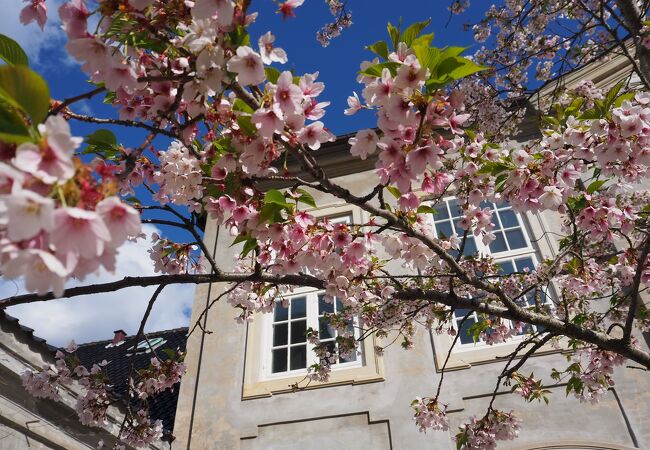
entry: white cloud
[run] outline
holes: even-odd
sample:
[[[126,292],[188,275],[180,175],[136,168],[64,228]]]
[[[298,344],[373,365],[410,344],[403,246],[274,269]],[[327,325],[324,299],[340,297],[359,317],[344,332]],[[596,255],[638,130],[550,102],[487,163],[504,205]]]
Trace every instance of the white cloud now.
[[[112,338],[114,329],[123,329],[129,334],[134,334],[138,329],[147,304],[156,287],[134,287],[110,293],[92,295],[20,305],[9,308],[7,312],[20,319],[20,323],[34,329],[34,334],[47,340],[53,345],[65,345],[71,338],[80,343]],[[146,331],[155,331],[187,326],[195,289],[193,285],[169,285],[163,290],[154,307],[146,327]],[[117,260],[117,269],[115,274],[102,273],[96,276],[88,277],[82,284],[101,283],[123,278],[125,276],[145,276],[154,274],[152,263],[147,252],[149,241],[141,240],[136,243],[127,243],[120,250]],[[4,282],[0,287],[0,294],[2,298],[16,294],[17,284],[12,282]],[[155,227],[146,224],[143,229],[147,234],[156,231]]]
[[[63,49],[65,37],[58,14],[58,8],[65,0],[46,0],[48,19],[44,30],[42,32],[35,21],[26,26],[20,23],[19,18],[20,12],[26,4],[19,0],[2,0],[2,14],[0,14],[0,31],[18,42],[28,55],[32,66],[40,66],[44,69],[60,70],[60,64],[70,65],[73,61]]]

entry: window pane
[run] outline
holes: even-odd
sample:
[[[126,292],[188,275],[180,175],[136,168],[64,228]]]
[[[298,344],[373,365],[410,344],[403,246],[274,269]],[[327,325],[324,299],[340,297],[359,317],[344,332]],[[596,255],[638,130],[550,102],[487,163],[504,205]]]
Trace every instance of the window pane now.
[[[492,253],[496,253],[506,251],[508,250],[502,232],[495,232],[496,239],[492,242],[491,242],[489,246],[490,250]]]
[[[440,238],[446,238],[450,237],[453,233],[453,230],[450,222],[448,221],[442,221],[444,222],[436,223],[436,230]]]
[[[459,339],[462,344],[469,344],[474,342],[472,334],[468,334],[468,331],[475,322],[474,318],[470,316],[464,322],[462,326],[459,331]],[[459,325],[462,320],[459,320]]]
[[[441,220],[448,219],[449,215],[446,204],[443,202],[434,207],[435,211],[436,211],[433,215],[435,221]]]
[[[511,251],[512,250],[526,247],[525,239],[521,229],[512,229],[514,230],[509,230],[505,232]]]
[[[282,324],[278,324],[274,325],[273,333],[273,346],[277,346],[286,345],[288,340],[288,326],[287,322]]]
[[[500,275],[506,275],[514,273],[515,269],[514,268],[514,264],[509,260],[505,260],[507,261],[503,261],[496,263],[501,267],[501,271]]]
[[[499,215],[503,228],[519,227],[519,223],[516,216],[516,214],[512,210],[509,209],[505,210],[500,210]]]
[[[325,318],[319,318],[319,337],[321,340],[333,338],[335,337],[335,333],[333,328],[328,324]]]
[[[337,313],[341,313],[343,309],[343,305],[341,301],[337,298],[335,300],[336,307],[336,311]]]
[[[334,340],[324,343],[326,345],[329,355],[330,359],[330,363],[334,364],[337,362],[335,358],[334,359],[332,355],[336,356],[336,350],[335,352],[336,347],[336,343]]]
[[[458,203],[457,199],[453,199],[448,202],[451,213],[454,218],[463,216],[462,211]]]
[[[288,308],[284,308],[282,305],[282,302],[277,302],[275,303],[274,314],[274,320],[275,322],[287,320],[288,318]]]
[[[474,237],[468,235],[465,243],[464,252],[463,252],[465,256],[473,255],[477,254],[477,249]]]
[[[527,267],[530,271],[534,270],[534,266],[532,258],[528,257],[524,258],[520,258],[515,261],[517,267],[517,271],[523,272]]]
[[[306,341],[306,330],[307,326],[306,324],[306,320],[297,321],[291,322],[291,344],[297,343],[301,343]]]
[[[335,304],[326,302],[325,297],[324,295],[320,295],[318,296],[319,304],[319,315],[323,315],[326,313],[333,313],[334,311],[334,305]]]
[[[454,315],[456,318],[461,319],[471,311],[468,309],[460,308],[455,310]]]
[[[482,209],[489,208],[493,210],[494,210],[494,204],[490,202],[484,200],[480,203],[479,207]]]
[[[290,348],[290,369],[293,370],[302,368],[306,368],[306,356],[307,354],[306,349],[306,345],[300,345],[298,346],[294,346]]]
[[[284,349],[279,349],[273,350],[272,367],[272,373],[285,372],[287,369],[287,348],[282,348]]]
[[[357,350],[353,350],[350,355],[346,355],[346,357],[340,357],[340,361],[341,363],[348,362],[352,362],[357,360],[356,351]]]
[[[295,298],[291,300],[291,315],[292,319],[298,318],[306,316],[306,297],[298,297],[300,298]]]

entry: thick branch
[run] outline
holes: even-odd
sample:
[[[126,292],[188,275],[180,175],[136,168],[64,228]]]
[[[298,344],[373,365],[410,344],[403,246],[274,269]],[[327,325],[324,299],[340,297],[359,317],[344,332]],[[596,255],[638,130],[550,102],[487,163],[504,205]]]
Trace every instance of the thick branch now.
[[[642,43],[639,35],[640,31],[643,26],[642,19],[643,14],[639,8],[636,0],[616,0],[616,4],[620,10],[623,20],[623,24],[634,40],[636,48],[636,55],[639,62],[640,72],[640,76],[643,80],[646,86],[650,85],[650,49],[646,48]]]
[[[212,274],[181,274],[133,277],[129,276],[116,281],[76,287],[66,289],[60,298],[68,298],[91,294],[106,293],[130,287],[145,287],[164,284],[200,284],[220,282],[238,282],[249,281],[323,288],[325,283],[312,276],[306,275],[287,275],[281,276],[277,275],[248,273],[230,273],[216,272]],[[35,294],[28,294],[13,296],[0,300],[0,309],[23,304],[53,300],[57,298],[50,292],[42,296]]]
[[[650,369],[650,354],[627,345],[623,339],[613,338],[604,333],[581,327],[572,323],[565,323],[552,317],[521,308],[514,310],[486,303],[480,299],[460,297],[454,295],[416,289],[406,289],[394,292],[393,297],[404,300],[429,300],[457,308],[470,308],[482,313],[544,327],[546,331],[552,334],[565,336],[595,345],[605,350],[613,351]]]

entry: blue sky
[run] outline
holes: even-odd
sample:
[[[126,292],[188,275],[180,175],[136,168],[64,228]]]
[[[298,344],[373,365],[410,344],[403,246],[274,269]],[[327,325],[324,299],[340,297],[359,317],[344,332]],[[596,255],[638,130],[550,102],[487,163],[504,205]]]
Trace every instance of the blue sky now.
[[[395,24],[402,18],[405,25],[431,18],[432,22],[427,31],[436,33],[434,44],[441,47],[446,45],[469,46],[473,45],[471,33],[462,31],[462,23],[468,16],[456,17],[446,26],[449,16],[446,1],[423,0],[350,0],[347,5],[353,14],[353,25],[324,49],[316,40],[316,32],[332,18],[324,0],[306,0],[304,5],[296,10],[297,18],[285,20],[275,13],[277,6],[270,0],[254,0],[250,11],[259,11],[258,21],[249,29],[256,48],[258,36],[270,30],[276,35],[276,45],[286,49],[290,62],[278,69],[294,69],[296,74],[319,71],[326,88],[320,99],[331,102],[323,121],[336,135],[374,126],[374,115],[363,112],[351,117],[343,114],[348,96],[355,90],[361,92],[355,78],[361,61],[373,58],[364,46],[387,38],[386,25],[389,21]],[[122,328],[131,333],[135,332],[152,289],[133,289],[129,291],[15,307],[8,312],[19,317],[23,323],[35,329],[35,333],[58,345],[64,345],[71,337],[83,342],[110,338],[114,329]],[[92,89],[79,65],[63,52],[65,37],[61,31],[56,11],[63,0],[48,0],[49,20],[44,33],[34,24],[24,28],[18,21],[18,14],[24,3],[20,0],[4,0],[0,24],[0,31],[18,40],[30,56],[31,66],[48,81],[53,99],[63,99]],[[158,330],[188,325],[194,286],[172,286],[163,292],[149,322],[148,330]],[[147,252],[148,242],[127,245],[121,253],[118,272],[113,275],[103,273],[86,282],[102,282],[128,275],[153,273]],[[73,106],[74,111],[101,117],[116,117],[116,109],[102,103],[100,98]],[[137,146],[146,133],[138,130],[113,127],[119,142],[129,146]],[[72,121],[73,134],[84,136],[99,127]],[[20,290],[20,283],[6,282],[0,285],[0,297],[12,295]],[[168,144],[161,138],[155,142],[162,149]],[[480,13],[474,13],[477,20]]]

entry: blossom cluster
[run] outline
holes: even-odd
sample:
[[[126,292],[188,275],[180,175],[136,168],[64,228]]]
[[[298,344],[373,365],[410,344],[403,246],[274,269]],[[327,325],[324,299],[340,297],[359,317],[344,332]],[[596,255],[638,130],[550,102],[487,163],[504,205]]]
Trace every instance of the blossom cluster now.
[[[61,400],[60,389],[64,386],[77,385],[82,389],[77,398],[75,408],[81,423],[88,426],[102,426],[107,424],[108,408],[121,399],[120,394],[113,389],[104,370],[111,363],[106,361],[93,365],[89,369],[83,365],[75,354],[77,347],[72,341],[66,349],[56,351],[55,365],[47,364],[39,371],[27,370],[22,375],[23,387],[35,397]],[[161,420],[151,421],[148,416],[147,401],[158,394],[176,387],[185,371],[182,354],[166,350],[167,358],[152,357],[150,367],[139,370],[136,377],[129,390],[131,407],[120,435],[120,442],[137,448],[145,447],[159,440],[162,435],[162,424]]]
[[[585,367],[582,368],[579,377],[583,384],[583,389],[575,391],[575,396],[584,402],[597,403],[600,399],[615,383],[612,377],[615,367],[624,364],[625,358],[612,352],[596,349],[592,347],[588,347],[577,353],[577,360],[580,361],[586,360]]]
[[[186,366],[182,361],[181,355],[174,355],[174,358],[162,360],[157,357],[151,358],[150,367],[145,369],[140,370],[138,374],[139,380],[135,387],[135,391],[139,399],[145,399],[150,398],[164,391],[172,388],[179,383],[186,370]]]
[[[483,418],[479,419],[474,416],[470,418],[470,422],[462,426],[455,439],[461,449],[470,449],[493,450],[497,447],[497,441],[504,440],[511,440],[517,437],[520,429],[520,421],[514,416],[512,411],[508,413],[491,409]]]
[[[90,167],[82,167],[73,156],[82,139],[71,136],[68,122],[62,116],[52,116],[37,127],[41,135],[36,142],[26,142],[19,145],[1,144],[4,149],[0,163],[0,263],[4,278],[24,277],[26,290],[43,295],[51,290],[57,296],[62,296],[65,280],[72,278],[81,279],[101,267],[113,272],[118,249],[128,237],[138,235],[141,229],[139,213],[110,192],[114,177],[112,172],[99,170],[102,177],[98,180],[90,175]]]
[[[449,428],[448,420],[446,416],[446,405],[440,405],[437,401],[430,399],[417,398],[411,403],[411,407],[415,410],[414,419],[421,432],[426,432],[427,429],[447,431]]]

